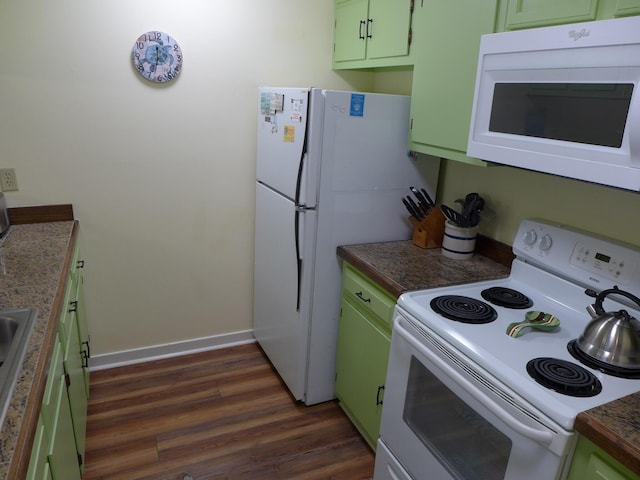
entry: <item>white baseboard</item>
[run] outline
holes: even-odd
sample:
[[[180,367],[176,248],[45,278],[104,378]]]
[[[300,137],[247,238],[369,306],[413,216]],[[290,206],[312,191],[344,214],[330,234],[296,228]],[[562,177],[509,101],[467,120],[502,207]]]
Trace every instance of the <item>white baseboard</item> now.
[[[90,360],[90,370],[95,371],[145,362],[218,349],[255,342],[253,330],[246,330],[232,333],[194,339],[172,343],[92,356]]]

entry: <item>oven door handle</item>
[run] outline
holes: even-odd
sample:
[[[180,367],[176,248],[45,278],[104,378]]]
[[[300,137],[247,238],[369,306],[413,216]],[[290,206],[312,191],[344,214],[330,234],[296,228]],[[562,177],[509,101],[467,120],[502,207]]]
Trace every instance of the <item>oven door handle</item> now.
[[[426,348],[417,340],[411,335],[412,334],[397,321],[394,327],[397,333],[450,377],[490,411],[515,431],[526,437],[543,444],[547,445],[551,444],[554,437],[553,433],[549,431],[542,431],[531,427],[518,421],[457,371],[451,369],[449,365]]]

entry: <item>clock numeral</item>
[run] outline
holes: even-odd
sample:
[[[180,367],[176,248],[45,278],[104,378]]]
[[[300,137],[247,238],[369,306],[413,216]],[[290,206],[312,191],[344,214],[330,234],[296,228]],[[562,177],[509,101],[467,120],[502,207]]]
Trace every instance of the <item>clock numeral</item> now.
[[[145,43],[143,42],[136,42],[137,48],[139,49],[143,49],[145,45]]]

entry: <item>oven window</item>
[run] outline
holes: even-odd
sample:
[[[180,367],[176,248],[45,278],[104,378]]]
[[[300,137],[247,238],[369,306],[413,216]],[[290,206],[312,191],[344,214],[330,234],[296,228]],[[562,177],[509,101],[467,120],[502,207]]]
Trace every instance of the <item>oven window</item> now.
[[[412,355],[403,415],[403,419],[413,432],[455,479],[467,479],[500,480],[504,479],[512,445],[512,441],[478,414],[441,382],[418,361],[416,357]]]
[[[536,83],[495,83],[489,130],[495,132],[618,148],[621,146],[634,84]]]

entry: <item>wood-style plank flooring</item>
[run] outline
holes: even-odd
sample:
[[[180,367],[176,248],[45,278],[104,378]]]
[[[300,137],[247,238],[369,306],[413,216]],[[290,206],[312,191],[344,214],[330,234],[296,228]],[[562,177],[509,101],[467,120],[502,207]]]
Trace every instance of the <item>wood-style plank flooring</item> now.
[[[276,479],[299,480],[364,480],[373,477],[374,455],[335,401],[308,407],[294,401],[257,345],[250,344],[213,351],[100,371],[92,373],[88,417],[86,455],[83,480],[183,480],[187,474],[195,480],[263,480]]]

